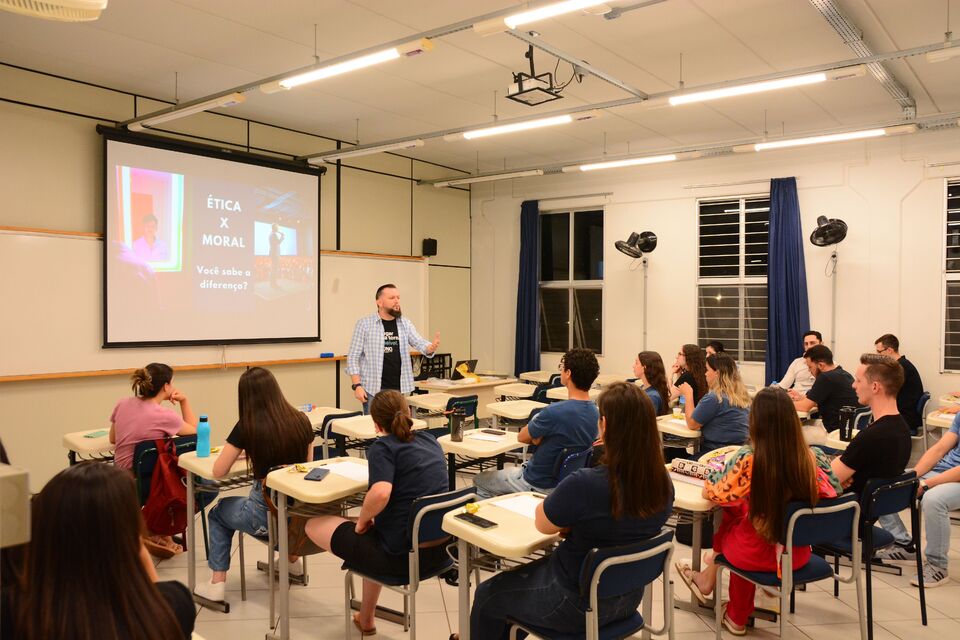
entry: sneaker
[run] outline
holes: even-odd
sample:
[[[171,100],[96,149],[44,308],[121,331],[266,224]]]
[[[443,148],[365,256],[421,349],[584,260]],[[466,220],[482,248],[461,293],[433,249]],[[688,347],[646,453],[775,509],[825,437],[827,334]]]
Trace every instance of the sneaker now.
[[[924,563],[923,568],[923,580],[924,588],[934,588],[948,583],[949,579],[947,570],[942,568],[937,567],[929,563]],[[909,583],[913,586],[919,586],[918,576],[915,575]]]
[[[876,551],[874,555],[874,560],[878,560],[884,562],[890,562],[899,563],[903,562],[910,563],[916,563],[916,558],[915,551],[912,545],[902,546],[897,542],[889,547]]]
[[[225,582],[214,583],[212,582],[199,583],[194,590],[194,594],[211,601],[218,602],[225,602]]]
[[[291,576],[302,577],[304,573],[303,558],[301,557],[294,562],[288,562],[288,571]],[[275,554],[274,559],[274,569],[277,575],[279,574],[280,559],[278,555]]]

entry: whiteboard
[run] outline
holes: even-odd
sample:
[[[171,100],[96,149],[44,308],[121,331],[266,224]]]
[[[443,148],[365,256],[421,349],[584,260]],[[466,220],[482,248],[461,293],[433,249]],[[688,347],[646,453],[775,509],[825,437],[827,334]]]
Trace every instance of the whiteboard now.
[[[320,303],[321,313],[320,342],[243,345],[130,348],[101,349],[103,308],[102,241],[97,238],[0,231],[0,376],[22,375],[133,368],[152,362],[164,362],[172,366],[318,357],[322,351],[345,355],[357,319],[376,310],[374,295],[377,287],[389,281],[399,286],[404,313],[426,337],[429,329],[425,324],[428,282],[427,262],[420,260],[406,260],[325,252],[320,256]]]

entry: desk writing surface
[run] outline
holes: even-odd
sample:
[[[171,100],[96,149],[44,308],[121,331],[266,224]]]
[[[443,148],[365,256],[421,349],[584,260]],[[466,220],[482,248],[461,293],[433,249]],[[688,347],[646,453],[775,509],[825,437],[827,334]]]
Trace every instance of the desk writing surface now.
[[[86,455],[110,453],[114,450],[115,445],[109,442],[109,433],[93,438],[84,437],[88,434],[99,431],[105,431],[109,432],[109,427],[99,427],[65,434],[62,439],[63,447],[70,451]]]
[[[475,382],[445,381],[421,381],[416,383],[417,388],[432,391],[436,391],[448,393],[456,396],[471,395],[470,390],[491,388],[499,385],[517,381],[513,378],[507,378],[483,377]]]
[[[516,400],[514,401],[498,402],[487,404],[486,407],[491,414],[504,418],[512,420],[523,420],[528,418],[531,411],[538,408],[546,407],[546,403],[537,402],[529,400]]]
[[[178,464],[181,468],[191,472],[196,476],[209,480],[225,480],[234,477],[244,475],[248,473],[248,460],[244,457],[238,458],[231,467],[227,474],[219,479],[213,476],[213,467],[221,452],[213,453],[208,457],[202,458],[198,457],[195,451],[190,451],[179,455]]]
[[[960,395],[950,393],[939,396],[938,400],[941,407],[954,405],[960,403]]]
[[[560,373],[556,370],[554,371],[533,371],[521,373],[519,377],[520,380],[537,384],[543,384],[548,383],[552,375]]]
[[[305,413],[314,429],[319,429],[322,425],[324,419],[330,415],[336,415],[348,413],[352,413],[351,410],[332,407],[314,407],[312,411]]]
[[[555,387],[548,390],[546,394],[547,398],[560,401],[568,399],[569,395],[566,387]],[[592,388],[588,391],[589,399],[595,402],[602,392],[601,390]]]
[[[486,436],[480,429],[465,430],[462,442],[453,442],[449,433],[436,439],[445,454],[454,454],[477,458],[488,458],[517,449],[524,445],[517,440],[517,432],[505,431],[497,442],[472,438],[471,435],[479,434]]]
[[[501,500],[519,495],[540,496],[532,492],[525,492],[499,496],[478,502],[480,507],[476,514],[499,525],[490,529],[482,529],[455,517],[458,513],[463,513],[463,509],[456,509],[445,514],[442,523],[443,530],[469,543],[484,549],[500,557],[520,559],[559,540],[559,536],[540,533],[535,526],[534,520],[507,509],[497,507],[496,503]]]
[[[417,394],[407,397],[408,405],[431,412],[438,412],[446,410],[448,401],[457,397],[448,393],[441,392]]]
[[[523,399],[531,397],[536,389],[536,386],[524,383],[518,383],[502,384],[494,388],[495,393],[501,396],[511,397]]]
[[[674,489],[674,509],[679,509],[692,512],[707,512],[719,506],[702,497],[702,493],[703,487],[702,483],[698,484],[693,484],[671,477],[671,479]],[[666,467],[668,473],[671,469],[671,465],[667,462]]]
[[[797,410],[797,414],[799,419],[801,420],[805,420],[809,418],[810,416],[809,411]]]
[[[335,419],[330,422],[330,431],[336,434],[359,440],[372,440],[385,434],[377,432],[374,422],[370,415],[362,415],[347,418]],[[413,424],[412,429],[416,430],[427,428],[427,423],[419,419],[413,419]]]
[[[700,438],[702,435],[700,431],[694,430],[688,428],[685,420],[681,418],[679,419],[673,418],[671,414],[660,416],[657,417],[657,428],[660,433],[691,439]]]
[[[844,441],[840,439],[840,435],[839,428],[830,432],[829,433],[824,441],[824,446],[837,450],[845,451],[850,443],[849,441]],[[854,429],[851,439],[855,438],[859,431]]]
[[[629,378],[635,377],[631,375],[621,374],[599,374],[595,380],[593,386],[598,388],[603,389],[617,382],[624,382]]]
[[[303,479],[307,473],[291,472],[289,467],[268,473],[266,480],[267,487],[302,502],[314,504],[322,504],[343,499],[366,490],[368,482],[351,479],[331,472],[322,481],[310,481]],[[350,462],[367,467],[367,459],[346,456],[304,463],[306,467],[310,469],[335,463]]]
[[[927,415],[926,420],[927,425],[943,429],[950,429],[957,414],[944,413],[938,410],[932,412]]]

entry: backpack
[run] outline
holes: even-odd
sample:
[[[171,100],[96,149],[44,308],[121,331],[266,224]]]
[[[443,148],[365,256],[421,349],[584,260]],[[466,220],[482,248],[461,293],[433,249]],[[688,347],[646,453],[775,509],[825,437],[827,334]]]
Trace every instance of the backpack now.
[[[155,443],[157,450],[157,460],[153,470],[149,495],[142,510],[145,523],[149,531],[156,534],[169,535],[183,532],[187,526],[185,472],[178,465],[176,446],[172,440],[158,439]]]

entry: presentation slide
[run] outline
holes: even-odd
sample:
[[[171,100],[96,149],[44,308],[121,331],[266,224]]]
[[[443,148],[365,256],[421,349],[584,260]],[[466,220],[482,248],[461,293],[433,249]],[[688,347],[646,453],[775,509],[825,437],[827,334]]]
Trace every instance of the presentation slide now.
[[[110,140],[106,141],[105,248],[106,273],[104,341],[105,346],[133,346],[139,344],[319,340],[319,175]]]

